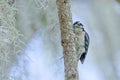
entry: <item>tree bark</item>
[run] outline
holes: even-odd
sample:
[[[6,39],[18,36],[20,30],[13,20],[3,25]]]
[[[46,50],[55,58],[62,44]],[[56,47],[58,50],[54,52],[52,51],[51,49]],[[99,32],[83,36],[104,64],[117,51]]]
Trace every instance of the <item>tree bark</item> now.
[[[62,40],[61,40],[64,52],[63,51],[64,58],[64,62],[65,70],[64,68],[65,74],[65,80],[78,80],[78,75],[77,64],[78,66],[77,60],[76,49],[75,51],[74,37],[75,35],[73,34],[72,25],[72,19],[70,9],[70,0],[59,0],[55,1],[57,2],[58,13],[60,25],[61,32],[61,36]]]

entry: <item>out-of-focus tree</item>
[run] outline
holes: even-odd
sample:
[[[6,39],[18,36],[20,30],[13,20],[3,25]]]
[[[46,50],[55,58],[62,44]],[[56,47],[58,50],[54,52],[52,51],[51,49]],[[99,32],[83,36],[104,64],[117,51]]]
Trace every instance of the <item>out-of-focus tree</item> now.
[[[119,2],[120,4],[120,0],[116,0]]]
[[[16,10],[14,2],[14,0],[0,0],[0,79],[2,80],[6,80],[8,79],[8,75],[10,70],[10,68],[12,64],[13,63],[14,63],[16,55],[22,51],[24,43],[22,40],[23,40],[23,36],[15,27],[15,20],[16,22],[15,18]]]

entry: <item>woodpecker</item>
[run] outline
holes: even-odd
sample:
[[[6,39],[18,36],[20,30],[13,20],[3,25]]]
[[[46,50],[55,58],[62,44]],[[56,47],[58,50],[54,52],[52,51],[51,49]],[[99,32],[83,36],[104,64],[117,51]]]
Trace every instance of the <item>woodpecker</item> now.
[[[81,61],[82,65],[83,64],[88,51],[89,43],[90,40],[89,37],[88,33],[86,32],[83,26],[83,24],[78,21],[76,21],[73,25],[73,31],[75,35],[75,47],[77,55],[77,59]]]

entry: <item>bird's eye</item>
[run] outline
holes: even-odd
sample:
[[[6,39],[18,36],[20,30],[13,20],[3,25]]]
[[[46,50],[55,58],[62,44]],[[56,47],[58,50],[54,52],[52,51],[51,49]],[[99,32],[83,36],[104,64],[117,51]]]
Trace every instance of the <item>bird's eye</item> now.
[[[83,27],[83,24],[82,23],[78,24]]]

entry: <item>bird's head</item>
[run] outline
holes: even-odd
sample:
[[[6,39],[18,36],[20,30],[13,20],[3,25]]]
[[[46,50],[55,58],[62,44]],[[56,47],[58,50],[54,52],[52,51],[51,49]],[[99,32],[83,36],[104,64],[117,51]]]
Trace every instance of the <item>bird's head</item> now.
[[[78,21],[77,21],[73,24],[73,28],[82,28],[80,29],[84,30],[83,25],[83,24]]]

